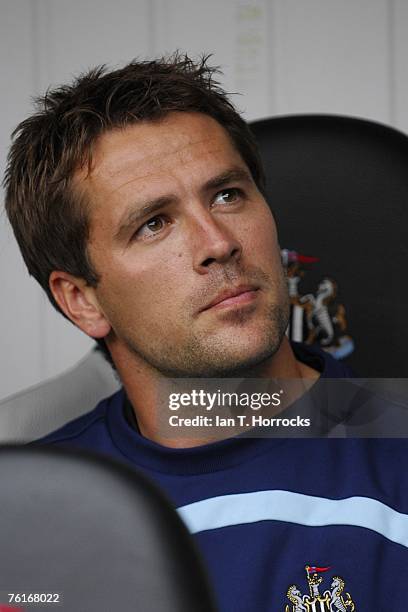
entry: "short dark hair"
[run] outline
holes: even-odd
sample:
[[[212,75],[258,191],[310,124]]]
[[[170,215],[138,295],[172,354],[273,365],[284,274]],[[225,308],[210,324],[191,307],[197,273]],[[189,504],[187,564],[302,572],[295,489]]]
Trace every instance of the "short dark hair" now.
[[[143,121],[154,121],[173,111],[200,112],[212,117],[227,131],[234,145],[247,165],[256,184],[263,191],[264,177],[259,155],[252,133],[213,76],[219,74],[219,68],[207,66],[208,56],[194,62],[188,56],[177,54],[151,61],[133,61],[118,70],[109,70],[103,65],[82,75],[71,84],[52,89],[36,100],[37,112],[17,126],[13,134],[4,181],[6,192],[5,207],[28,270],[45,290],[54,306],[59,310],[49,287],[49,275],[54,270],[61,270],[83,278],[90,286],[96,286],[99,279],[87,253],[89,229],[87,201],[72,188],[72,179],[75,172],[86,165],[90,168],[94,143],[106,131]]]

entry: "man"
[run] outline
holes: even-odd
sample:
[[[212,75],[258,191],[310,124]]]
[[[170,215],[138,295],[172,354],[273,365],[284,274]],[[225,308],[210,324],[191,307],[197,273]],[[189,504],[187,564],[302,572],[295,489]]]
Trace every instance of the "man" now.
[[[402,603],[405,590],[394,583],[408,577],[408,507],[406,475],[393,472],[392,451],[405,452],[402,447],[356,440],[262,439],[237,436],[219,441],[165,435],[156,424],[158,391],[168,378],[233,377],[303,379],[312,385],[320,379],[349,376],[348,369],[321,352],[288,343],[285,333],[288,321],[288,296],[274,221],[263,195],[263,174],[252,134],[214,80],[214,69],[177,56],[152,62],[134,62],[117,71],[92,70],[72,84],[47,93],[37,112],[17,128],[6,175],[6,208],[29,271],[44,288],[54,305],[86,334],[98,340],[111,358],[125,389],[100,403],[95,410],[43,439],[42,443],[95,450],[140,468],[165,490],[196,537],[214,584],[221,610],[319,609],[341,609],[387,609],[389,594]],[[378,593],[373,587],[373,578],[380,570],[385,586]],[[351,595],[340,594],[344,583]],[[335,577],[324,577],[331,567]]]

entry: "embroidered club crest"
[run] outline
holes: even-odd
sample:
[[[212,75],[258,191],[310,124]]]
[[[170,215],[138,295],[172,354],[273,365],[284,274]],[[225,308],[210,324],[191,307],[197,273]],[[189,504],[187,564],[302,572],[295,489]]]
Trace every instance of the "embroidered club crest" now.
[[[305,275],[305,268],[318,262],[318,258],[306,256],[294,251],[285,249],[281,251],[283,264],[286,270],[290,301],[291,314],[287,334],[291,340],[308,344],[318,344],[323,349],[337,359],[343,359],[354,351],[354,343],[347,331],[347,324],[345,306],[336,301],[338,287],[336,282],[329,278],[323,278],[318,284],[316,293],[302,294],[299,289],[302,279]]]
[[[330,569],[330,567],[319,567],[306,565],[305,568],[309,590],[309,594],[302,594],[298,587],[294,584],[289,587],[287,593],[287,597],[291,603],[285,606],[285,612],[353,612],[356,610],[355,605],[349,593],[343,594],[345,583],[341,577],[337,576],[333,576],[331,581],[330,588],[321,593],[320,586],[323,581],[322,574]]]

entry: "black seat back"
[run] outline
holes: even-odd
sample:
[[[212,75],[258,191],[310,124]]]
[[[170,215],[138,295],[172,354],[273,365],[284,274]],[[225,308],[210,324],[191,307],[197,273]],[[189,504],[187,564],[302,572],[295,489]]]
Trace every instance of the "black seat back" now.
[[[0,449],[0,604],[7,604],[4,593],[59,594],[63,604],[54,609],[75,612],[213,612],[214,608],[205,573],[191,537],[178,515],[161,493],[141,475],[108,460],[104,461],[82,454],[70,454],[52,449],[24,448]],[[55,608],[50,604],[35,608],[47,610]],[[24,602],[15,604],[25,610]]]
[[[339,286],[339,302],[345,305],[349,332],[355,342],[355,351],[346,361],[362,376],[377,377],[408,377],[408,361],[406,355],[408,340],[407,310],[408,306],[407,262],[408,258],[408,137],[393,129],[370,121],[338,116],[305,115],[273,118],[252,123],[251,127],[259,144],[268,179],[267,194],[269,203],[276,217],[281,246],[319,259],[304,276],[302,292],[315,291],[318,282],[325,277],[333,278]]]

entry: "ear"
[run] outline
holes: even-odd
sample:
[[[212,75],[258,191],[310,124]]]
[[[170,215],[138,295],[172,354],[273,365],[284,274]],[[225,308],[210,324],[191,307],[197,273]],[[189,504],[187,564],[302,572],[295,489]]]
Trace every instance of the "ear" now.
[[[96,297],[94,288],[88,285],[84,279],[61,271],[54,271],[50,274],[49,281],[49,286],[54,298],[58,305],[68,318],[78,327],[88,335],[94,338],[103,338],[110,332],[111,327],[100,306]]]

